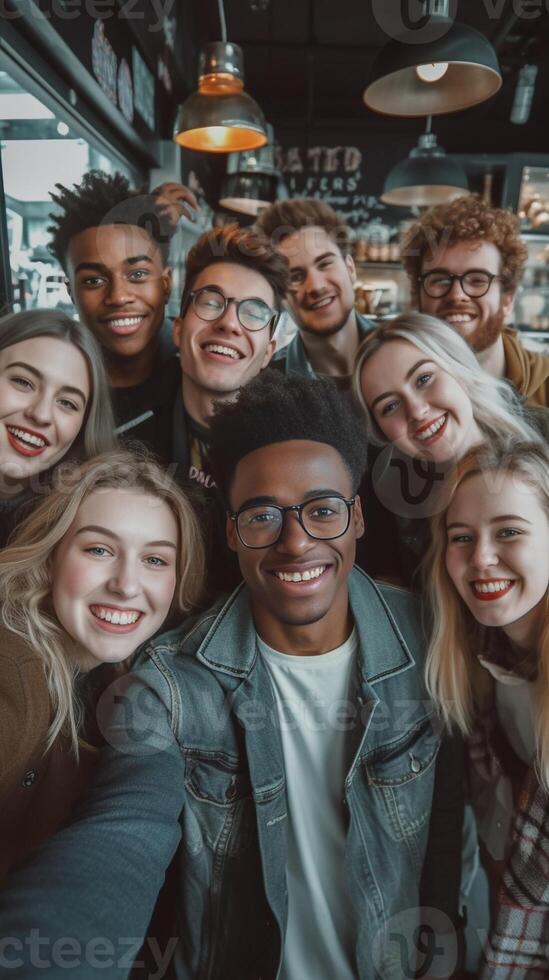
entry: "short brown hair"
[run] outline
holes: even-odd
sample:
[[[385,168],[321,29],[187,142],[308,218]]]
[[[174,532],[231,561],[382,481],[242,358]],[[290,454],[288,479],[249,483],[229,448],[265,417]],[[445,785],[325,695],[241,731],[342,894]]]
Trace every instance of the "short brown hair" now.
[[[261,212],[256,223],[256,227],[265,234],[275,247],[282,241],[303,228],[312,227],[319,227],[323,229],[338,247],[343,255],[349,254],[351,250],[351,232],[341,216],[329,205],[320,200],[313,198],[298,198],[276,202]]]
[[[201,236],[190,250],[186,260],[186,275],[181,304],[181,316],[185,310],[189,293],[198,274],[210,265],[220,262],[231,262],[252,269],[264,277],[269,282],[274,292],[276,309],[280,308],[289,286],[289,269],[285,258],[275,251],[266,237],[261,233],[252,228],[241,228],[237,223],[211,229]]]
[[[489,206],[476,195],[467,195],[447,204],[438,205],[427,210],[404,234],[401,245],[402,263],[410,279],[412,300],[417,303],[419,291],[418,282],[426,255],[433,254],[440,245],[450,246],[458,242],[489,242],[496,246],[501,254],[503,286],[504,292],[513,292],[519,284],[528,253],[525,245],[520,238],[520,226],[518,217],[511,210]]]

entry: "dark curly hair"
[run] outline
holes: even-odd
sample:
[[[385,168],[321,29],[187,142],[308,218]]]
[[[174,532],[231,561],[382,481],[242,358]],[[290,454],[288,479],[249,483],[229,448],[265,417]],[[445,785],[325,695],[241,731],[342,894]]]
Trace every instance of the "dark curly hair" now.
[[[450,246],[462,241],[469,242],[489,242],[498,247],[502,260],[503,291],[512,293],[520,282],[527,257],[527,249],[520,237],[520,225],[518,217],[510,210],[489,206],[477,195],[466,195],[452,202],[435,206],[428,210],[404,233],[401,244],[401,261],[410,279],[412,301],[417,304],[419,296],[418,278],[422,271],[425,256],[432,256],[440,245]]]
[[[289,286],[289,268],[285,258],[274,250],[265,236],[253,228],[242,228],[235,223],[206,231],[191,248],[187,256],[185,270],[185,283],[181,303],[181,316],[185,311],[189,294],[199,273],[212,264],[220,262],[230,262],[244,266],[261,274],[269,283],[274,291],[276,307],[279,311]]]
[[[276,202],[260,213],[255,226],[266,235],[275,247],[282,241],[301,229],[309,227],[321,227],[344,255],[351,254],[351,233],[343,218],[329,205],[317,198],[295,198]]]
[[[334,382],[328,378],[312,379],[296,375],[286,376],[278,371],[267,369],[241,389],[236,402],[218,403],[211,421],[209,455],[214,478],[226,501],[236,466],[242,458],[262,447],[291,440],[308,440],[328,445],[337,450],[352,479],[353,490],[357,489],[366,470],[367,446],[363,422],[355,412],[350,402],[343,398]]]
[[[170,244],[175,229],[165,209],[157,203],[155,196],[131,189],[128,179],[120,173],[109,175],[101,171],[93,170],[83,175],[81,183],[73,186],[72,190],[58,183],[54,185],[59,193],[50,192],[50,196],[62,213],[51,213],[52,223],[48,228],[53,237],[48,247],[62,267],[66,270],[66,258],[70,242],[73,237],[86,229],[111,224],[122,224],[135,225],[145,230],[160,248],[164,265],[168,265]]]

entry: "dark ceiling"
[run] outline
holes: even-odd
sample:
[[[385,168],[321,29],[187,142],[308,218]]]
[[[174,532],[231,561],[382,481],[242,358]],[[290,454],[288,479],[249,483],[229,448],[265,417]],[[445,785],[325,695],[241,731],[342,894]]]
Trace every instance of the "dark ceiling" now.
[[[381,117],[365,107],[362,98],[374,56],[388,39],[383,26],[396,24],[402,5],[419,5],[419,0],[225,0],[228,37],[243,47],[247,90],[253,95],[277,130],[294,130],[304,134],[333,129],[387,138],[394,134],[410,134],[411,141],[423,128],[423,120]],[[549,128],[547,124],[547,99],[549,95],[549,3],[545,0],[454,0],[450,8],[457,13],[456,19],[482,32],[496,47],[503,75],[503,85],[498,94],[481,106],[434,120],[434,129],[448,152],[467,153],[549,152]],[[534,99],[528,123],[519,126],[509,121],[519,70],[523,64],[536,64],[539,68]],[[200,0],[200,9],[194,9],[197,33],[201,41],[220,39],[218,0]]]

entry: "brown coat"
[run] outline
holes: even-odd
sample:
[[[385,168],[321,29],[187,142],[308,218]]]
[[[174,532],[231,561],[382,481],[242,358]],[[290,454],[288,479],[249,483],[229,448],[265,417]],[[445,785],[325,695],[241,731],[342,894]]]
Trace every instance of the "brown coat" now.
[[[49,752],[45,751],[51,715],[50,700],[43,663],[38,653],[10,631],[0,628],[0,881],[12,867],[19,863],[31,849],[41,843],[68,821],[73,809],[89,780],[99,753],[97,749],[84,743],[80,744],[80,762],[76,761],[67,739],[59,737]]]
[[[502,335],[505,357],[505,377],[511,382],[528,405],[533,405],[549,407],[549,356],[541,351],[533,351],[524,347],[520,339],[518,332],[509,328],[504,328]]]

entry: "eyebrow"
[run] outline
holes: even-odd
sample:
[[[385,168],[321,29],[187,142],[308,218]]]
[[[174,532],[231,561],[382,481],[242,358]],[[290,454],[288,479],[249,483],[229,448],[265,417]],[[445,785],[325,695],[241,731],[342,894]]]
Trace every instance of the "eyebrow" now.
[[[327,258],[336,257],[336,251],[328,251],[318,256],[317,255],[313,261],[315,265],[320,262]],[[291,267],[290,272],[298,271],[303,271],[305,267],[302,265],[296,265]]]
[[[518,521],[530,525],[532,523],[525,518],[518,515],[508,514],[510,515],[499,515],[489,520],[491,525],[505,521]],[[446,531],[459,527],[469,527],[470,525],[464,522],[455,522],[451,524],[447,524]]]
[[[319,497],[328,497],[335,496],[347,498],[340,490],[336,490],[332,488],[318,488],[305,493],[301,503],[305,503],[310,500]],[[248,507],[265,505],[282,506],[275,497],[269,496],[257,496],[259,497],[250,498],[243,502],[237,510],[241,510]]]
[[[44,375],[35,367],[27,363],[15,361],[17,362],[10,362],[6,367],[6,369],[10,369],[16,367],[24,369],[36,376],[40,380],[44,380]],[[79,388],[67,385],[63,385],[60,390],[64,392],[70,392],[79,396],[85,405],[87,400],[85,395]]]
[[[100,272],[109,271],[109,267],[102,263],[87,261],[85,261],[78,264],[75,268],[74,275],[84,270]],[[123,260],[123,264],[133,265],[145,262],[152,263],[153,259],[149,256],[144,254],[142,255],[128,257]]]
[[[96,533],[110,537],[117,541],[121,540],[119,536],[116,533],[109,529],[98,525],[86,525],[78,530],[75,534],[79,535],[88,532]],[[144,547],[169,547],[176,550],[176,545],[172,542],[164,540],[145,542]]]
[[[442,273],[450,275],[453,275],[452,271],[445,267],[437,267],[439,266],[423,271],[423,275],[427,275],[433,273]],[[472,272],[479,272],[484,273],[490,275],[495,275],[495,274],[486,269],[478,267],[471,267],[466,269],[464,273],[461,273],[461,275],[465,275]]]
[[[418,368],[427,363],[436,364],[430,359],[421,359],[412,366],[405,375],[406,382],[413,375]],[[397,393],[393,391],[389,391],[379,395],[374,400],[370,408],[373,409],[377,403]]]

